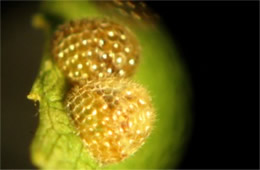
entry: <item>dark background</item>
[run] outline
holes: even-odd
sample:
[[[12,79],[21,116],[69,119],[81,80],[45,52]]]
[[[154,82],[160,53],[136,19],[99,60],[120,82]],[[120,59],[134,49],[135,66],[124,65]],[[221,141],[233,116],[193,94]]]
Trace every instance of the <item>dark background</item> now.
[[[212,168],[259,169],[259,2],[255,1],[247,2],[175,2],[171,1],[159,2],[154,1],[147,4],[160,15],[173,37],[190,74],[193,92],[193,99],[192,108],[194,125],[188,147],[179,168],[192,169]],[[44,39],[42,32],[31,28],[31,17],[37,10],[38,2],[1,2],[2,17],[1,24],[1,63],[1,85],[2,99],[1,104],[2,108],[1,121],[1,168],[34,168],[30,162],[29,155],[29,146],[38,123],[37,108],[26,97],[38,72]]]

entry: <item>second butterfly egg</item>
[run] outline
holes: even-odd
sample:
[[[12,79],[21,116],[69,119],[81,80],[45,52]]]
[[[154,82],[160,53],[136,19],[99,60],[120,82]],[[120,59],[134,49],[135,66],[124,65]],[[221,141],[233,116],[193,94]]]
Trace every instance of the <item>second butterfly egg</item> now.
[[[105,19],[99,19],[84,19],[70,22],[60,26],[56,32],[53,39],[52,49],[53,55],[59,67],[65,74],[68,79],[72,82],[78,82],[82,80],[90,80],[107,76],[112,74],[124,77],[131,76],[134,72],[139,61],[140,49],[137,39],[127,28],[112,21]]]

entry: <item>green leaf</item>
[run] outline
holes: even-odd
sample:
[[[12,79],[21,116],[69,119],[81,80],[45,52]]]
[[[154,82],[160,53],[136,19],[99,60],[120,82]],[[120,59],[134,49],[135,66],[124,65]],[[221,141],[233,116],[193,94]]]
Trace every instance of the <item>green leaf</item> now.
[[[34,25],[45,29],[46,41],[46,46],[39,73],[35,81],[32,89],[27,98],[39,102],[39,125],[31,146],[31,157],[34,164],[40,168],[78,169],[87,169],[106,168],[110,169],[135,168],[173,168],[177,166],[183,153],[189,132],[189,105],[190,91],[189,82],[185,70],[176,50],[174,44],[165,30],[161,25],[141,27],[132,25],[128,25],[136,35],[142,47],[142,59],[136,74],[133,78],[138,82],[142,84],[150,91],[157,114],[157,119],[154,130],[143,147],[132,156],[124,161],[120,163],[103,167],[90,157],[87,151],[84,147],[80,139],[76,134],[72,123],[64,108],[63,103],[64,98],[69,87],[62,73],[57,67],[55,63],[52,59],[49,46],[52,34],[55,30],[57,25],[69,20],[90,17],[111,17],[105,10],[100,10],[91,2],[80,1],[76,2],[57,1],[55,2],[46,2],[42,4],[40,13],[34,17]],[[116,21],[122,24],[126,22],[120,20],[116,17],[112,17]]]

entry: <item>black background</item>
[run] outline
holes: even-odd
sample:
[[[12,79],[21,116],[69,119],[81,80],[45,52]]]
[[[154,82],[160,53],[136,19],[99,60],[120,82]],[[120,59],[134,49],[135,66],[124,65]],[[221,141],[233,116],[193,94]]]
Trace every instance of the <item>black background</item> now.
[[[161,3],[157,2],[153,2],[149,4],[158,12],[171,32],[180,49],[182,56],[186,62],[191,78],[194,98],[193,99],[193,111],[194,125],[190,143],[185,156],[179,168],[233,168],[237,169],[242,168],[246,169],[259,167],[259,2],[165,2]]]
[[[255,1],[247,2],[186,2],[167,1],[159,2],[154,1],[147,4],[160,15],[175,41],[190,74],[193,92],[193,99],[192,108],[194,125],[188,147],[179,168],[194,169],[211,168],[258,169],[259,165],[259,2]],[[30,164],[28,147],[33,136],[38,120],[36,114],[37,110],[30,101],[25,99],[37,74],[43,45],[43,35],[38,31],[31,28],[31,15],[37,11],[37,3],[27,2],[6,2],[2,3],[1,38],[2,42],[1,46],[2,60],[1,68],[2,88],[1,145],[1,168],[35,168]]]

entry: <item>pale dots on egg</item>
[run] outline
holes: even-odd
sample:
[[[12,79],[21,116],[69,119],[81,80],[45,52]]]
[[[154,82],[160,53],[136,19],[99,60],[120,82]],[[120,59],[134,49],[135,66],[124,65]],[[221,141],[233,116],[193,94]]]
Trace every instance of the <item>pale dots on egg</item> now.
[[[120,76],[122,76],[126,73],[125,72],[124,70],[120,70],[119,73]]]
[[[69,46],[69,47],[72,52],[75,48],[73,44]]]
[[[78,54],[75,54],[74,57],[75,60],[79,59],[78,58]]]
[[[100,66],[100,67],[104,68],[102,67],[105,67],[106,64],[105,63],[101,63]]]
[[[82,43],[83,45],[87,45],[87,40],[83,40]]]
[[[93,118],[89,115],[88,117],[87,115],[87,119],[90,120]]]
[[[134,59],[130,59],[129,62],[130,65],[134,65],[135,63]]]
[[[87,73],[83,73],[82,77],[85,78],[89,77],[88,76],[88,74]]]
[[[121,153],[123,156],[125,154],[125,150],[122,150]]]
[[[118,43],[114,43],[113,47],[117,49],[119,47]]]
[[[146,113],[147,118],[148,118],[152,115],[151,114],[148,110]]]
[[[106,110],[108,106],[105,104],[105,106],[104,104],[102,108],[105,110]]]
[[[97,65],[93,64],[95,65],[92,65],[92,69],[95,70],[97,69]]]
[[[133,124],[130,120],[129,125],[130,129],[133,125]]]
[[[96,109],[95,109],[92,111],[92,114],[94,117],[97,113]]]
[[[117,111],[117,115],[121,116],[119,115],[121,115],[121,111]]]
[[[102,57],[103,59],[107,59],[107,54],[103,54]]]
[[[94,52],[98,54],[100,50],[98,49],[100,48],[95,48]]]
[[[98,75],[101,79],[104,75],[103,73],[99,73]]]
[[[58,55],[59,58],[63,58],[64,55],[63,52],[60,52]]]
[[[94,42],[98,42],[98,40],[95,36],[93,39]]]
[[[131,109],[135,108],[134,107],[133,104],[130,104],[129,107]]]
[[[79,74],[79,71],[76,71],[75,74],[75,76],[79,76],[80,72]]]
[[[88,51],[87,54],[88,56],[92,56],[92,51]]]
[[[140,48],[137,38],[129,29],[124,26],[107,19],[100,19],[97,18],[93,19],[84,19],[66,23],[58,27],[57,31],[54,35],[52,43],[52,54],[59,68],[63,71],[64,75],[68,78],[70,83],[75,84],[83,81],[81,80],[91,80],[113,75],[124,77],[129,77],[133,75],[139,62]],[[93,65],[100,66],[97,70]],[[66,64],[66,69],[64,69],[64,64]],[[89,67],[80,67],[84,65]]]
[[[118,57],[116,61],[119,65],[122,61],[122,58],[120,57]]]
[[[142,145],[150,134],[155,120],[155,114],[151,103],[151,99],[147,91],[140,85],[132,81],[122,78],[111,76],[112,77],[100,78],[99,81],[91,80],[84,84],[79,84],[71,89],[66,97],[65,104],[68,110],[68,114],[71,118],[74,126],[83,142],[85,147],[93,158],[102,164],[106,164],[117,163],[127,158],[135,153]],[[133,108],[131,112],[129,111],[129,107]],[[132,96],[131,101],[127,96]],[[89,94],[82,97],[81,94]],[[146,103],[141,106],[140,102]],[[140,119],[141,116],[142,122]]]
[[[110,58],[114,58],[115,54],[111,52],[110,51],[109,56]]]
[[[85,66],[89,66],[90,64],[90,62],[88,60],[85,64],[87,65]]]
[[[77,67],[78,69],[82,69],[83,67],[83,65],[82,64],[78,64]]]
[[[122,34],[121,37],[120,35],[121,40],[126,40],[126,36]]]
[[[132,94],[131,91],[127,91],[127,93],[126,91],[127,95],[131,95]]]
[[[111,130],[109,130],[108,133],[108,135],[112,135],[113,134]]]
[[[110,147],[110,146],[109,142],[105,142],[104,144],[106,147]]]
[[[104,40],[100,39],[102,40],[99,40],[99,46],[103,46],[104,44]]]
[[[139,98],[139,103],[142,105],[146,104],[144,100],[140,99]]]
[[[126,53],[129,53],[130,51],[131,50],[127,47],[124,49]]]
[[[112,73],[112,68],[108,68],[107,71],[108,73]]]
[[[86,108],[88,109],[86,110],[90,110],[92,106],[90,103],[89,106],[88,104]]]
[[[71,72],[69,72],[68,76],[72,78],[73,77],[73,73]]]
[[[144,120],[142,116],[139,116],[139,120],[142,121]]]
[[[108,36],[113,37],[114,36],[114,32],[113,31],[109,31],[108,34]]]
[[[145,131],[148,131],[150,128],[150,126],[146,126],[145,129]]]
[[[117,116],[114,114],[112,118],[115,122],[117,120]]]

